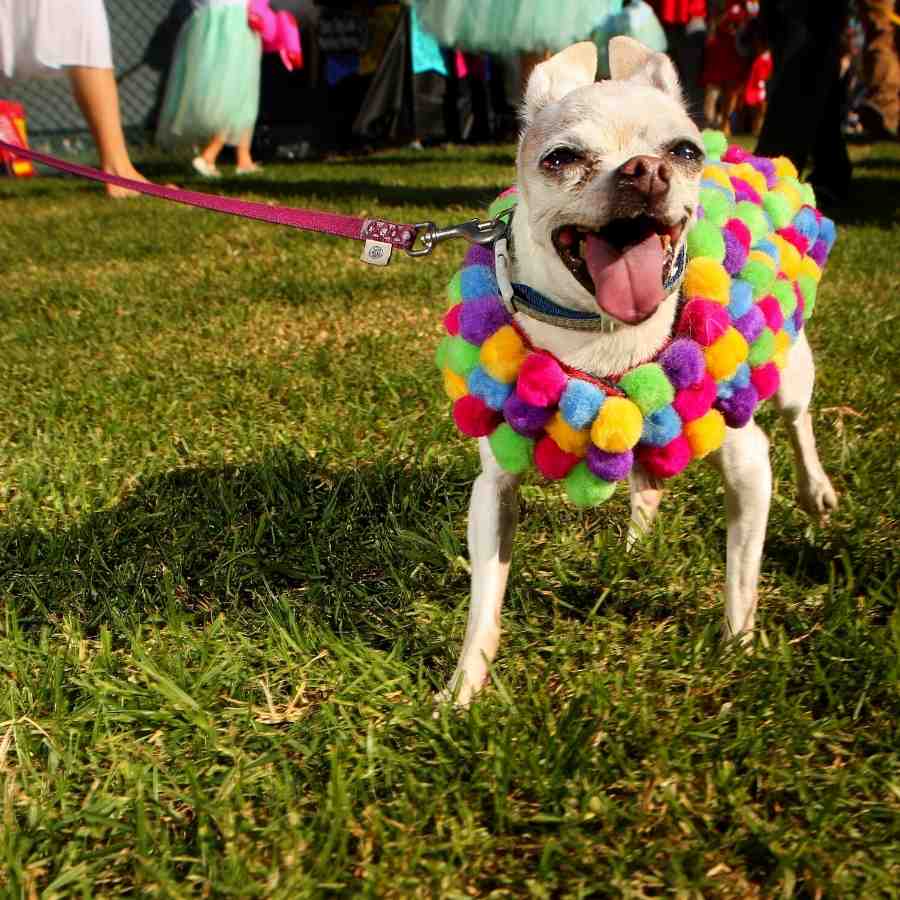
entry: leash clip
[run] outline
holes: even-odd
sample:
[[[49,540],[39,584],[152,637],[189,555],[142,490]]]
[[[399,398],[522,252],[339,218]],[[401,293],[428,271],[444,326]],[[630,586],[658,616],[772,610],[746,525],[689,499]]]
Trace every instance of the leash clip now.
[[[421,239],[421,246],[417,249],[411,248],[406,251],[409,256],[418,257],[429,255],[437,244],[453,238],[463,238],[471,244],[490,244],[505,236],[508,228],[508,216],[512,210],[505,210],[494,219],[485,221],[474,219],[455,225],[440,229],[431,221],[415,224],[414,242]]]

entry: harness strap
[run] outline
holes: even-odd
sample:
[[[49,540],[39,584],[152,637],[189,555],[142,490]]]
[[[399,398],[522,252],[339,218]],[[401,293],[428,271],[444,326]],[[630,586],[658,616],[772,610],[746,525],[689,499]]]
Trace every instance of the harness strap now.
[[[408,250],[412,248],[418,231],[415,225],[394,223],[383,219],[364,219],[347,215],[247,201],[124,178],[87,166],[62,160],[49,155],[0,140],[0,150],[78,176],[110,184],[159,198],[209,210],[303,230],[343,237],[359,241],[373,240],[388,243],[399,249]]]

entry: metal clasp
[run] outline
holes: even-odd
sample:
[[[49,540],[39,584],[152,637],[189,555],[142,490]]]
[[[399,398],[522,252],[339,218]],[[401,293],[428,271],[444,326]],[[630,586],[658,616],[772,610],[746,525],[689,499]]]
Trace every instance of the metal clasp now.
[[[417,249],[407,249],[407,254],[414,257],[429,255],[437,244],[453,238],[463,238],[473,244],[489,244],[504,236],[507,232],[510,210],[505,210],[492,220],[485,221],[474,219],[455,225],[439,229],[434,222],[430,221],[416,224],[414,242],[421,239],[421,247]]]

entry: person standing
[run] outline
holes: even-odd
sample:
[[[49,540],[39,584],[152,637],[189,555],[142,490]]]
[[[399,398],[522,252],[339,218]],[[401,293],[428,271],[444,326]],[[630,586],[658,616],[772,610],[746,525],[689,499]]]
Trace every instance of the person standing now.
[[[867,88],[867,96],[858,110],[860,121],[868,136],[874,139],[897,139],[900,122],[900,62],[897,45],[897,27],[894,22],[895,0],[858,0],[858,9],[864,24],[866,40],[863,53],[863,73]]]

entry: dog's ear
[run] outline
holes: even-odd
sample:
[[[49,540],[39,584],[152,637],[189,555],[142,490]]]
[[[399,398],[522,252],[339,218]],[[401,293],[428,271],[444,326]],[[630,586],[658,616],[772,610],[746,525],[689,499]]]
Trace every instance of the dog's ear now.
[[[653,51],[634,39],[626,36],[616,36],[609,41],[609,66],[612,79],[644,82],[681,101],[681,90],[676,70],[671,60],[666,54]]]
[[[576,88],[593,83],[596,77],[597,65],[597,50],[594,42],[586,41],[575,44],[556,54],[546,61],[536,66],[528,80],[523,109],[523,117],[526,123],[531,122],[537,112],[545,106],[560,99]]]

